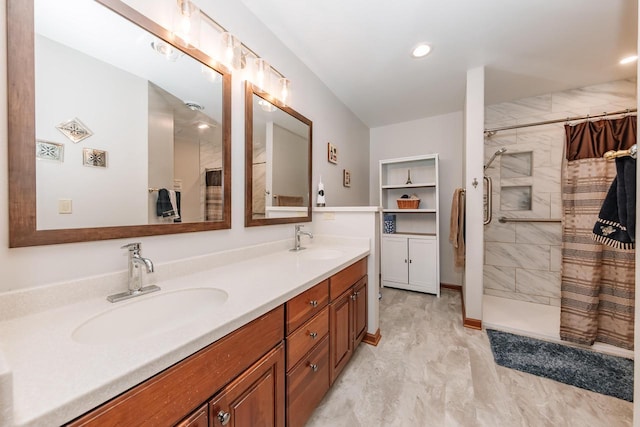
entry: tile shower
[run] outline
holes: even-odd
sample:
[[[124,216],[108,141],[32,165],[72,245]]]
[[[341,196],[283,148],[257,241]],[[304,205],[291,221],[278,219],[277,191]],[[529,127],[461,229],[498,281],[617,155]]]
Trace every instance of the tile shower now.
[[[500,132],[485,140],[485,161],[501,147],[508,150],[498,157],[484,173],[493,180],[493,221],[484,227],[484,294],[493,296],[555,306],[560,306],[560,284],[562,229],[560,222],[544,223],[527,222],[515,223],[500,223],[498,218],[562,218],[560,181],[564,142],[564,123],[547,125]],[[636,107],[636,79],[628,79],[492,105],[485,107],[485,128],[491,128],[621,110]]]

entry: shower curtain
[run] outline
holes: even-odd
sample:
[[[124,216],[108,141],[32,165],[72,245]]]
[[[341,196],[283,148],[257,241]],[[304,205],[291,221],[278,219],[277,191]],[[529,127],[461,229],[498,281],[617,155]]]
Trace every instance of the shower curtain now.
[[[582,344],[591,345],[596,341],[627,349],[633,349],[635,269],[635,249],[619,249],[596,242],[592,237],[592,231],[606,195],[616,174],[616,163],[602,158],[605,151],[629,149],[636,141],[636,117],[628,116],[621,119],[582,122],[576,125],[566,125],[566,159],[563,163],[562,191],[563,215],[561,305],[560,336],[564,340]]]

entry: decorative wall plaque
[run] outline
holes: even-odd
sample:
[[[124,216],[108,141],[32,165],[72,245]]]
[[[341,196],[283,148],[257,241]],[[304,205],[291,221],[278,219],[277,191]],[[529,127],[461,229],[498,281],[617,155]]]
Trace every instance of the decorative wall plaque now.
[[[47,141],[41,140],[36,140],[36,157],[39,159],[52,160],[60,162],[63,162],[64,154],[64,145]]]
[[[87,166],[96,167],[106,167],[107,163],[106,157],[108,156],[106,151],[88,148],[83,148],[83,165]]]
[[[81,122],[78,118],[75,118],[59,124],[55,127],[61,132],[69,139],[73,142],[77,143],[93,135],[93,132]]]

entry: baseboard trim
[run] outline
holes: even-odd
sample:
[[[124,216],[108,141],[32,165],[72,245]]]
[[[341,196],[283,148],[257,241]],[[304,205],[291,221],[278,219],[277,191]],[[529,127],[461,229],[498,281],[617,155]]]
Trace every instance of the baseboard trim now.
[[[471,329],[482,330],[482,322],[481,320],[464,317],[463,322],[463,326],[468,328]]]
[[[454,290],[460,292],[461,301],[462,313],[463,326],[467,328],[472,329],[482,330],[482,321],[478,319],[468,318],[466,317],[466,313],[464,301],[463,289],[461,285],[441,283],[441,288],[444,288]]]
[[[381,335],[379,327],[378,330],[373,334],[365,333],[365,335],[362,341],[367,344],[374,346],[377,346],[381,339]]]
[[[449,289],[457,291],[462,293],[462,286],[460,285],[444,283],[441,283],[441,288]]]

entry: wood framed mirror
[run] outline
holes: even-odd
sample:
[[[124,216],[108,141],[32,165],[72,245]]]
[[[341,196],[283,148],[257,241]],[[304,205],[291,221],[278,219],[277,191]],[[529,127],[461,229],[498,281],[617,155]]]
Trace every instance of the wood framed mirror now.
[[[119,0],[72,0],[61,2],[42,0],[7,0],[8,61],[9,247],[18,247],[226,229],[231,227],[231,76],[227,69],[193,46],[178,48],[173,44],[170,32]]]
[[[245,87],[245,226],[310,222],[312,218],[311,208],[312,140],[312,121],[291,108],[283,105],[277,100],[247,81]]]

